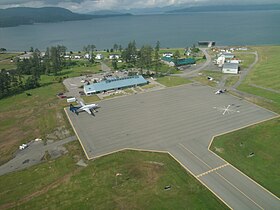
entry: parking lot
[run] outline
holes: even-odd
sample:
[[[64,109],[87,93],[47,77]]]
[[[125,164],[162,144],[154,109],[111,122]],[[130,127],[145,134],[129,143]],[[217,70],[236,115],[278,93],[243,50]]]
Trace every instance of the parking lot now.
[[[266,209],[273,209],[280,206],[277,199],[272,196],[226,162],[208,150],[208,146],[213,136],[265,120],[276,116],[276,114],[228,94],[215,95],[215,90],[209,87],[195,84],[191,84],[178,87],[172,88],[108,100],[101,101],[99,104],[101,107],[95,117],[91,116],[86,113],[82,113],[78,116],[66,109],[67,114],[71,122],[88,158],[90,159],[94,158],[127,148],[144,150],[165,151],[172,155],[177,161],[218,196],[228,205],[233,208],[242,209],[259,209],[260,206]]]

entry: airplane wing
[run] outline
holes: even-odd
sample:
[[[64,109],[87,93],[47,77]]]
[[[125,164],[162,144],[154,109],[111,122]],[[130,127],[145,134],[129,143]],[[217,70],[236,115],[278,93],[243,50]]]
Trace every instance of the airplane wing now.
[[[92,113],[90,109],[88,108],[84,108],[83,110],[87,112],[87,113],[91,115]]]
[[[81,106],[85,106],[85,104],[81,101],[79,101],[79,102]]]

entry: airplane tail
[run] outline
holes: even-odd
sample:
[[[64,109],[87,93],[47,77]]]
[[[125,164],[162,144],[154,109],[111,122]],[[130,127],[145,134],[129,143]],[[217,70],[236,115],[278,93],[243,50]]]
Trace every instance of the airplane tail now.
[[[76,114],[77,115],[78,115],[78,111],[77,110],[79,109],[71,104],[70,105],[70,111]]]

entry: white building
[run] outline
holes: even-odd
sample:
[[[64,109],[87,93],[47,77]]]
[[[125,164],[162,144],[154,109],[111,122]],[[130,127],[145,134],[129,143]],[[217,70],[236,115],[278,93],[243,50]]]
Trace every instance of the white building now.
[[[219,57],[218,56],[216,63],[219,67],[222,67],[224,65],[225,61],[225,57],[223,55]]]
[[[163,52],[163,57],[173,57],[173,53],[169,52],[165,52],[164,54]]]
[[[222,72],[225,73],[234,74],[238,74],[239,72],[239,65],[236,63],[226,63],[223,65]]]
[[[236,56],[234,54],[228,52],[221,54],[227,59],[232,59]]]
[[[240,60],[230,60],[230,64],[231,63],[239,64],[240,62]]]
[[[104,58],[105,57],[101,54],[97,54],[95,58],[95,59],[100,60]]]
[[[91,59],[91,55],[88,53],[84,55],[84,58],[87,59]]]
[[[120,55],[116,54],[110,54],[109,57],[109,59],[119,59],[120,57]]]
[[[75,54],[74,59],[81,59],[81,56],[80,55],[76,55]]]

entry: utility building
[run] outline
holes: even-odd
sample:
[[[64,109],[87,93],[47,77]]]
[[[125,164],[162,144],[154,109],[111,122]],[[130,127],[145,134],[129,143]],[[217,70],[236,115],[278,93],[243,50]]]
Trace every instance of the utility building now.
[[[223,66],[222,71],[223,73],[238,74],[239,72],[239,65],[236,63],[225,63]]]
[[[139,85],[144,85],[148,83],[148,81],[144,79],[142,75],[138,75],[134,76],[120,78],[117,78],[109,79],[102,81],[98,83],[94,83],[89,85],[85,85],[84,87],[84,91],[86,95],[89,95],[99,93],[106,91],[112,90],[116,90],[124,88],[133,87]]]

